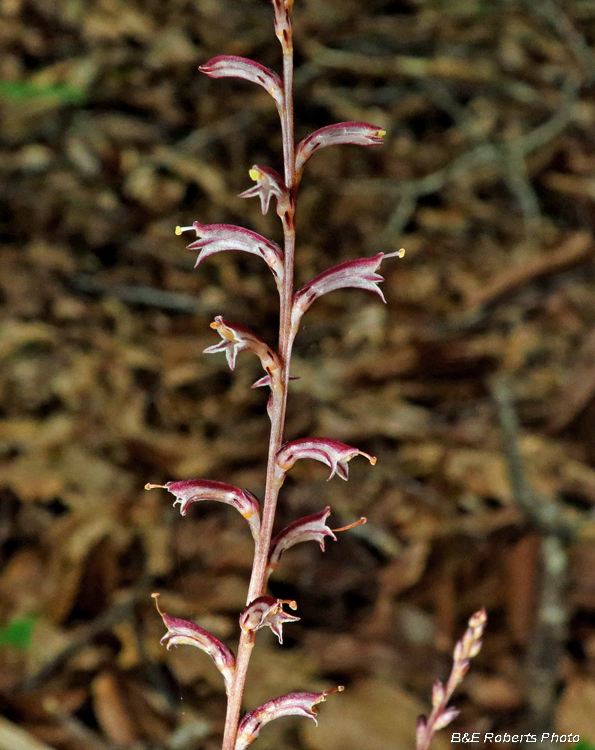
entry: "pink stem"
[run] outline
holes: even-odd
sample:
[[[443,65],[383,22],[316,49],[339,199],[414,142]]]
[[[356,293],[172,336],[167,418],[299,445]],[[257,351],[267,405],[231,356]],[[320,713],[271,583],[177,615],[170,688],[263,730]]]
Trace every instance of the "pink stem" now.
[[[293,49],[291,33],[282,37],[285,104],[281,119],[285,182],[291,196],[290,208],[282,218],[284,234],[284,281],[280,296],[279,352],[282,360],[281,389],[273,396],[265,494],[262,512],[260,533],[256,545],[247,601],[249,603],[265,592],[268,555],[275,517],[276,507],[280,485],[275,482],[275,458],[283,443],[292,342],[291,331],[291,310],[294,280],[295,224],[295,157],[293,103]],[[222,750],[234,750],[247,671],[254,643],[254,632],[243,632],[239,644],[236,662],[236,670],[228,701]]]

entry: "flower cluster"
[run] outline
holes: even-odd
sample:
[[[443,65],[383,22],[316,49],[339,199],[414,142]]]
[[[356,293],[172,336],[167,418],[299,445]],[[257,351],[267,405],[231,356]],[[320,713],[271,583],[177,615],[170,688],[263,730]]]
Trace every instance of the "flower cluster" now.
[[[371,291],[385,299],[379,285],[385,279],[377,272],[382,262],[394,256],[403,257],[403,250],[348,260],[324,271],[294,292],[295,211],[298,188],[306,164],[318,148],[342,144],[380,146],[386,133],[383,128],[362,122],[345,122],[322,127],[295,145],[293,115],[293,49],[292,12],[293,0],[272,0],[275,32],[282,46],[283,76],[254,61],[234,55],[217,55],[199,68],[210,78],[237,78],[257,84],[271,96],[279,113],[283,150],[283,176],[271,166],[253,165],[248,174],[255,184],[240,194],[242,198],[258,197],[263,215],[267,213],[274,199],[277,214],[281,220],[284,239],[283,247],[249,229],[225,223],[203,224],[197,221],[175,232],[195,231],[196,238],[187,248],[197,252],[196,267],[215,253],[235,250],[256,255],[266,262],[274,277],[281,304],[278,345],[271,346],[245,326],[218,315],[211,325],[221,340],[205,349],[206,354],[224,354],[230,369],[234,370],[238,353],[248,350],[258,357],[265,373],[252,387],[269,386],[267,408],[271,423],[266,482],[262,504],[251,491],[210,479],[186,479],[159,484],[146,484],[147,489],[160,487],[170,491],[183,516],[194,502],[215,501],[231,505],[247,520],[254,542],[254,557],[246,605],[239,617],[240,638],[236,656],[220,641],[191,621],[168,616],[158,608],[168,632],[161,641],[168,647],[190,644],[208,653],[223,676],[228,698],[222,750],[245,750],[258,735],[262,726],[273,719],[294,714],[315,719],[314,707],[342,687],[320,693],[294,692],[263,703],[240,718],[245,679],[257,631],[267,626],[283,643],[283,626],[300,620],[283,607],[296,611],[297,603],[267,594],[267,584],[284,552],[300,542],[316,541],[324,552],[326,538],[336,541],[336,534],[366,521],[362,519],[341,529],[332,529],[326,524],[331,507],[301,517],[273,535],[276,504],[287,473],[299,459],[315,459],[330,467],[329,481],[334,475],[348,481],[350,460],[361,454],[374,466],[376,458],[360,449],[331,438],[302,437],[284,442],[285,420],[293,343],[303,317],[317,297],[346,287]],[[427,723],[420,724],[419,734],[423,748],[428,735],[455,715],[445,706],[469,659],[477,652],[482,622],[480,618],[455,655],[455,669],[446,687],[435,687],[435,710]]]

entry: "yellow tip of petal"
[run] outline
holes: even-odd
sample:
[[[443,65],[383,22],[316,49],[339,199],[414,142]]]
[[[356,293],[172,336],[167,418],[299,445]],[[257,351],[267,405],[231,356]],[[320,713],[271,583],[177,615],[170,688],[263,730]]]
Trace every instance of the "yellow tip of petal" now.
[[[175,233],[178,237],[179,236],[182,234],[182,230],[181,226],[177,225],[175,229]]]
[[[403,258],[404,257],[406,252],[405,249],[406,248],[400,248],[398,252],[398,256],[399,258]]]

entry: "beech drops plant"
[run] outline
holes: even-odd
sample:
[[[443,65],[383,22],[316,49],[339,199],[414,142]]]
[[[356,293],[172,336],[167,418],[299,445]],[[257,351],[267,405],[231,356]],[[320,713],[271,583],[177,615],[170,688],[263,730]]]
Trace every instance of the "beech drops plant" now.
[[[241,194],[243,198],[258,197],[264,215],[273,203],[283,226],[284,247],[250,230],[230,224],[202,224],[197,220],[190,227],[176,227],[176,234],[193,231],[197,237],[187,248],[198,252],[196,267],[216,252],[238,250],[262,257],[274,276],[280,300],[278,348],[274,349],[244,325],[217,316],[211,326],[222,340],[204,351],[210,354],[224,354],[232,371],[238,354],[246,349],[258,357],[265,374],[252,386],[269,388],[267,410],[271,425],[264,497],[262,504],[252,493],[226,483],[204,479],[173,481],[164,485],[146,484],[147,489],[162,487],[170,491],[184,516],[192,503],[209,500],[232,504],[247,521],[255,546],[246,606],[239,618],[241,633],[236,655],[227,646],[191,621],[170,617],[158,608],[168,632],[161,641],[169,648],[184,644],[195,646],[209,654],[222,675],[228,699],[222,750],[244,750],[256,739],[263,725],[282,716],[297,715],[316,719],[315,707],[331,693],[343,691],[342,685],[321,693],[295,692],[276,697],[240,717],[244,687],[257,630],[268,626],[283,643],[283,625],[297,621],[297,603],[267,595],[267,582],[284,551],[301,542],[316,541],[324,551],[325,540],[365,520],[341,529],[331,529],[327,524],[330,507],[298,519],[273,537],[277,500],[287,473],[299,459],[311,458],[329,466],[330,476],[348,480],[349,461],[361,455],[374,465],[377,458],[335,439],[314,437],[283,441],[293,341],[298,333],[302,317],[317,298],[332,291],[350,287],[372,291],[385,301],[379,283],[384,280],[377,270],[386,259],[404,256],[402,251],[349,260],[328,269],[294,292],[295,209],[299,184],[308,159],[319,148],[342,144],[381,146],[385,132],[382,128],[362,122],[345,122],[321,128],[294,145],[292,9],[293,0],[272,0],[275,32],[283,50],[283,77],[251,59],[230,55],[218,55],[198,69],[212,78],[235,77],[258,84],[270,94],[279,112],[283,150],[283,177],[272,167],[255,165],[248,172],[255,185]],[[418,748],[425,750],[435,731],[450,722],[457,713],[445,705],[468,665],[469,658],[478,652],[486,613],[478,613],[455,654],[455,668],[445,689],[438,683],[434,686],[433,711],[428,721],[421,717],[418,727]]]

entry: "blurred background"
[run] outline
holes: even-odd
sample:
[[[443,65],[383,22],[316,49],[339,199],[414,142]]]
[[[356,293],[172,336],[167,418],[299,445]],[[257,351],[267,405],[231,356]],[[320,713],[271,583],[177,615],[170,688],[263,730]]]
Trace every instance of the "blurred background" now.
[[[453,646],[473,612],[485,605],[490,617],[484,645],[454,702],[462,710],[453,731],[580,734],[583,750],[595,743],[595,310],[593,233],[595,189],[595,1],[578,0],[297,0],[295,10],[297,138],[334,121],[363,120],[387,129],[384,148],[324,148],[309,161],[298,201],[297,284],[343,260],[406,248],[406,257],[384,262],[386,306],[365,291],[338,291],[317,301],[305,317],[296,345],[287,437],[332,436],[379,457],[375,469],[355,458],[346,485],[314,462],[299,462],[282,490],[277,528],[330,504],[332,528],[367,515],[369,523],[328,542],[325,555],[316,544],[299,545],[285,555],[270,586],[275,595],[298,600],[300,622],[286,627],[284,647],[259,632],[245,698],[248,709],[288,691],[347,687],[320,708],[320,724],[288,719],[268,725],[257,742],[261,750],[405,750],[414,746],[415,717],[429,708],[432,682],[448,677]],[[247,174],[253,163],[281,168],[279,128],[274,104],[262,89],[240,81],[207,79],[196,68],[218,53],[244,55],[279,70],[280,56],[268,0],[2,0],[0,16],[0,233],[0,417],[0,746],[5,750],[217,749],[226,708],[222,679],[207,656],[186,646],[168,653],[158,642],[165,631],[149,593],[160,590],[162,607],[171,615],[193,619],[235,648],[252,558],[252,541],[243,518],[226,506],[196,504],[182,520],[165,490],[144,491],[144,483],[199,477],[227,481],[262,496],[268,431],[264,390],[249,387],[261,374],[257,359],[243,354],[231,374],[223,356],[201,355],[220,338],[208,327],[215,314],[248,325],[274,345],[278,304],[271,275],[259,258],[223,252],[193,270],[195,255],[173,228],[196,221],[238,223],[279,241],[278,219],[236,195],[253,184]],[[434,745],[449,745],[450,729]]]

